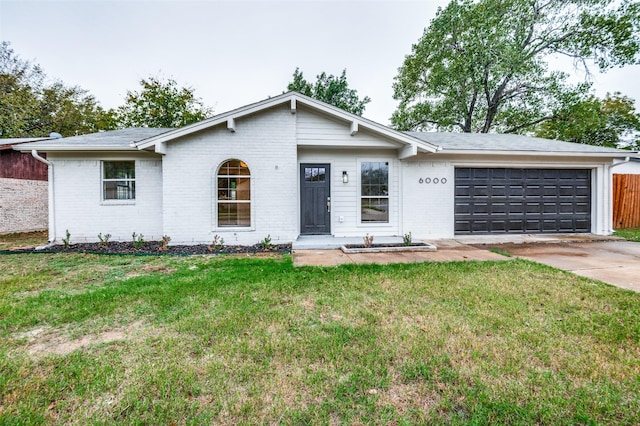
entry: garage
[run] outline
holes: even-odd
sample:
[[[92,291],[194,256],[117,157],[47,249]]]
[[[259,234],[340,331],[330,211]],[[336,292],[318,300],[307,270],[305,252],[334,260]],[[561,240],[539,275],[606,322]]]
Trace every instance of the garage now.
[[[591,233],[591,169],[539,169],[517,168],[455,168],[455,234],[460,235],[470,234],[523,233]]]

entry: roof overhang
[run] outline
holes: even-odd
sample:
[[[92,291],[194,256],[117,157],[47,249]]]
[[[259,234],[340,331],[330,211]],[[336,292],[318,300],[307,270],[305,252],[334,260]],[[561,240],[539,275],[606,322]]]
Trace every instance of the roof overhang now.
[[[41,144],[34,145],[30,144],[24,144],[19,146],[16,146],[12,149],[22,152],[31,152],[33,149],[44,152],[136,152],[139,150],[133,147],[104,145],[78,146],[69,145],[65,146]]]
[[[224,113],[215,116],[196,123],[136,142],[131,144],[132,147],[142,150],[154,149],[156,153],[166,154],[166,143],[173,140],[199,132],[216,126],[223,125],[231,132],[235,132],[237,119],[283,104],[288,104],[291,113],[296,114],[299,106],[303,105],[308,108],[321,112],[331,117],[348,123],[350,135],[354,136],[363,129],[401,144],[398,154],[401,159],[415,155],[419,152],[433,153],[440,150],[439,146],[421,140],[406,134],[325,103],[295,92],[288,92],[281,95],[252,104]]]
[[[466,155],[471,155],[478,156],[482,155],[491,156],[528,156],[553,157],[577,157],[581,158],[585,157],[596,158],[620,158],[633,157],[638,155],[638,152],[630,151],[624,152],[574,152],[552,151],[510,150],[463,150],[443,149],[439,154]]]

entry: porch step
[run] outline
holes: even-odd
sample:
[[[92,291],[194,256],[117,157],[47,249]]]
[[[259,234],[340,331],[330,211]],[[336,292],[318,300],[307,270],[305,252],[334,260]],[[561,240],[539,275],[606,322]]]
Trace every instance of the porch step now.
[[[306,235],[304,236],[299,236],[298,239],[292,242],[292,250],[299,250],[328,249],[338,249],[345,245],[352,245],[363,244],[363,237],[336,237],[329,235],[314,235],[310,236]],[[381,237],[374,237],[373,244],[400,244],[404,241],[402,237]]]

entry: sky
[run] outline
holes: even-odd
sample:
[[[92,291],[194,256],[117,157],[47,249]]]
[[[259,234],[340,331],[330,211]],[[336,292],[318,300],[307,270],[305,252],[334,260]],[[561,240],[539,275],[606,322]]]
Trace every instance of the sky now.
[[[271,1],[161,0],[62,1],[0,0],[0,40],[9,42],[17,55],[40,65],[48,76],[88,90],[106,109],[121,105],[128,90],[137,91],[142,77],[159,76],[176,80],[179,85],[192,87],[204,103],[220,113],[283,93],[297,66],[311,82],[321,72],[338,75],[346,68],[349,86],[372,99],[363,116],[386,125],[397,104],[393,97],[392,83],[404,59],[436,14],[437,8],[446,6],[449,0],[393,1]],[[618,91],[635,99],[637,109],[640,104],[640,65],[593,76],[597,96]],[[577,75],[570,63],[559,63],[564,71]]]

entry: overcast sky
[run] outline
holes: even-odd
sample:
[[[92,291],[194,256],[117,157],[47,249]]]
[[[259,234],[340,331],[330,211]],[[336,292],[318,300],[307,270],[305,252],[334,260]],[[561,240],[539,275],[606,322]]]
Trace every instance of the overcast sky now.
[[[296,67],[300,67],[307,79],[313,81],[321,71],[336,75],[346,68],[349,86],[372,99],[363,116],[387,125],[397,103],[393,100],[391,86],[404,57],[418,40],[439,6],[445,6],[449,0],[399,1],[251,1],[99,1],[60,1],[0,0],[0,40],[9,42],[18,55],[41,65],[48,76],[57,78],[69,85],[78,85],[88,90],[107,108],[121,105],[127,90],[138,90],[138,80],[150,75],[174,78],[179,84],[193,87],[197,96],[219,113],[283,93]],[[596,93],[602,97],[607,92],[619,91],[640,101],[640,67],[636,66],[595,76]],[[569,63],[564,71],[573,72]]]

